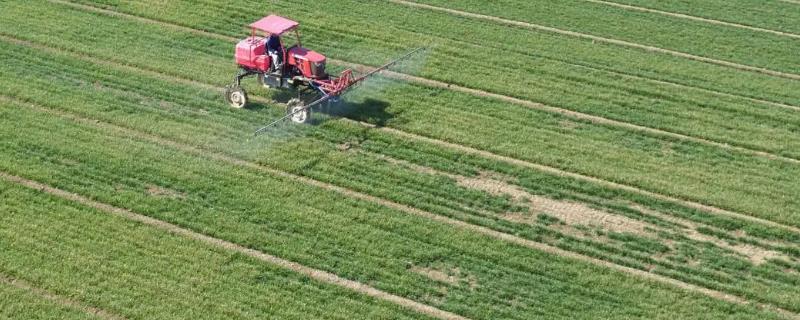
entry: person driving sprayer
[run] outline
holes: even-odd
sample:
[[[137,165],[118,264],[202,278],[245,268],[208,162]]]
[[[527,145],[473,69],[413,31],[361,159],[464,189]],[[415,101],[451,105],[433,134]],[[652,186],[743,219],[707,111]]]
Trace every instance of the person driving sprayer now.
[[[270,34],[266,41],[267,53],[271,59],[271,71],[275,72],[276,71],[282,70],[283,60],[282,44],[278,35]]]

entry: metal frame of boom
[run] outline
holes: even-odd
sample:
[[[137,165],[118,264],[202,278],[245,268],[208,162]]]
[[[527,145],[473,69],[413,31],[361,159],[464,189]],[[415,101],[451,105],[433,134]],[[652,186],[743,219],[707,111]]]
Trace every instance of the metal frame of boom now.
[[[334,87],[324,88],[325,83],[316,83],[317,87],[311,87],[319,90],[324,96],[293,112],[288,113],[284,116],[260,128],[254,132],[256,136],[272,126],[293,116],[294,114],[305,111],[328,100],[337,98],[346,92],[355,85],[376,74],[387,69],[392,66],[406,59],[415,53],[424,49],[424,46],[410,51],[396,59],[395,59],[356,78],[351,78],[351,72],[349,69],[342,73],[342,78],[347,77],[349,78],[346,82],[342,81],[335,82],[340,85]],[[326,93],[326,89],[330,89]]]

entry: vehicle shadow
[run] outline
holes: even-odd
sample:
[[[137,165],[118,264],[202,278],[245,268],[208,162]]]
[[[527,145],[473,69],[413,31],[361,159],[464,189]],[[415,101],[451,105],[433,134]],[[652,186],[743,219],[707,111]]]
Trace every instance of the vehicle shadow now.
[[[385,126],[387,122],[397,115],[386,111],[391,104],[385,101],[369,98],[367,98],[362,101],[356,102],[352,102],[344,100],[328,105],[321,106],[318,111],[331,117],[343,117],[358,121],[366,122],[380,127]]]
[[[358,101],[350,101],[346,98],[342,98],[337,102],[323,103],[312,108],[312,114],[317,114],[316,116],[312,115],[311,125],[319,125],[330,119],[339,117],[348,118],[353,120],[366,122],[378,126],[385,126],[388,121],[394,118],[397,114],[386,111],[392,105],[385,101],[372,98],[359,99]],[[290,100],[298,97],[298,92],[293,90],[276,90],[270,93],[269,97],[273,102],[279,104],[282,108]],[[260,111],[275,107],[263,103],[250,101],[248,104],[247,109],[254,111]],[[309,95],[306,93],[300,96],[304,102],[309,103],[315,99],[317,95]]]

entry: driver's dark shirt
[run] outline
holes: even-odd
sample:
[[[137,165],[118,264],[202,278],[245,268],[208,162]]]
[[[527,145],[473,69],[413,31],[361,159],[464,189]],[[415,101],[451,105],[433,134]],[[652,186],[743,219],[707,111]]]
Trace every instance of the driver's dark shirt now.
[[[274,35],[270,35],[267,40],[266,44],[267,50],[268,52],[272,52],[275,51],[280,52],[281,45],[279,37]]]

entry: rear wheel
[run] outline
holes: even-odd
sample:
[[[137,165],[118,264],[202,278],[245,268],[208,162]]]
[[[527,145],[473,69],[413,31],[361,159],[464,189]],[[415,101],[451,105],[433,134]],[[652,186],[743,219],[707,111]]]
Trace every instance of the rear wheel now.
[[[305,105],[301,99],[297,98],[292,98],[287,104],[286,110],[288,114],[292,115],[289,117],[292,122],[299,123],[308,123],[310,120],[310,115],[311,113],[309,109],[304,109]]]
[[[248,98],[246,93],[244,89],[240,87],[236,86],[231,86],[226,88],[225,95],[226,100],[232,107],[237,108],[242,108],[246,105]]]

